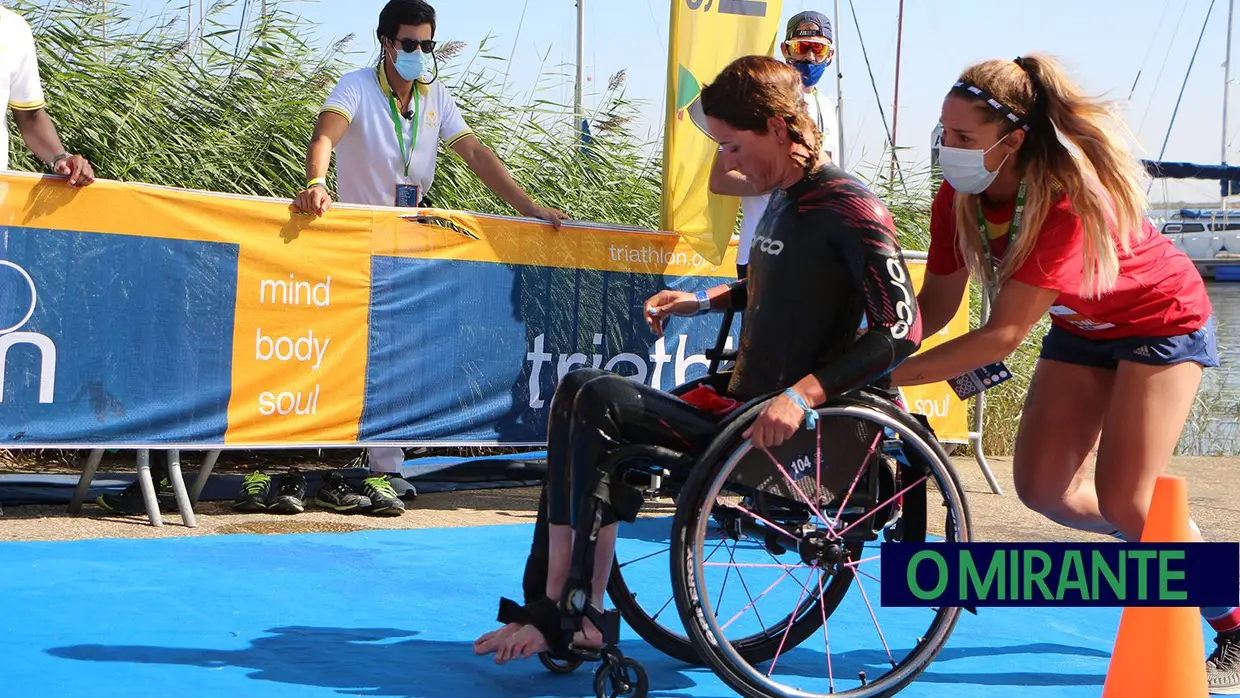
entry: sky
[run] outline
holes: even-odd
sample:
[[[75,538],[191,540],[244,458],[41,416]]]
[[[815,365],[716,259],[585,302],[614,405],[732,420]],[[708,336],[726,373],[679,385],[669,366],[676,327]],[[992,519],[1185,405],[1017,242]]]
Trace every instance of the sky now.
[[[911,167],[928,164],[930,139],[944,95],[964,67],[977,60],[1014,57],[1037,50],[1058,57],[1086,92],[1120,100],[1143,157],[1214,164],[1220,162],[1223,144],[1224,67],[1228,28],[1228,0],[1051,0],[1023,3],[988,0],[912,0],[905,3],[896,144],[910,149],[901,159]],[[568,104],[572,102],[576,31],[576,0],[431,0],[438,14],[437,41],[462,40],[470,53],[486,38],[488,50],[511,60],[508,81],[518,98],[529,98],[541,70],[559,70],[567,77],[536,96]],[[893,111],[899,0],[840,0],[841,17],[832,19],[844,78],[844,131],[848,166],[872,172],[882,154]],[[586,107],[592,107],[613,72],[627,70],[626,97],[642,104],[643,131],[655,139],[661,134],[666,87],[668,34],[671,3],[685,0],[580,0],[585,2]],[[384,0],[285,0],[284,9],[304,15],[321,45],[353,33],[351,62],[360,65],[378,55],[374,32]],[[1218,186],[1209,182],[1159,181],[1150,192],[1151,201],[1218,202]],[[812,8],[833,17],[833,0],[782,0],[780,27],[796,12]],[[146,15],[185,6],[186,0],[111,0]],[[1228,160],[1240,163],[1240,108],[1231,108],[1226,136]],[[1168,126],[1200,35],[1201,41],[1168,139]],[[834,78],[829,73],[825,87],[834,95]],[[874,75],[872,84],[861,42]]]

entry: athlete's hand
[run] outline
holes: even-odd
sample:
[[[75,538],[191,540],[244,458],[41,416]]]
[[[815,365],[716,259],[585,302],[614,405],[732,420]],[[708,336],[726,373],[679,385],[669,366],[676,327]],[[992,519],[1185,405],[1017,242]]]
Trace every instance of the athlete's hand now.
[[[670,290],[663,290],[648,299],[644,306],[644,317],[649,327],[656,337],[663,337],[665,319],[671,315],[686,316],[695,314],[698,310],[699,306],[695,295],[690,293]]]
[[[778,446],[792,436],[803,424],[806,412],[785,394],[781,394],[769,402],[758,417],[742,435],[742,438],[750,439],[753,445],[760,448],[769,448]]]

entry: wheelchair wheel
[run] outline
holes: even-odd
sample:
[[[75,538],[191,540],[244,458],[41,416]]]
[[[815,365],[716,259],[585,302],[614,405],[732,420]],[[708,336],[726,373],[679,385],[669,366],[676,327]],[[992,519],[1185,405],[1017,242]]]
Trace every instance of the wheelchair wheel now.
[[[608,585],[608,595],[628,625],[646,642],[664,654],[687,664],[700,665],[705,663],[684,629],[671,589],[639,594],[630,589],[623,575],[624,562],[617,558],[613,564]],[[826,587],[820,604],[817,599],[808,600],[797,609],[794,617],[786,617],[773,623],[766,629],[732,641],[733,646],[748,662],[759,663],[774,657],[784,636],[784,630],[792,624],[787,636],[798,644],[818,630],[823,614],[830,616],[846,592],[851,579],[837,578]],[[670,565],[670,544],[659,555],[643,556],[633,562],[653,562],[666,571]],[[667,527],[670,538],[670,523]]]
[[[701,458],[680,493],[672,526],[672,583],[679,614],[690,641],[713,671],[736,692],[749,698],[830,696],[892,696],[921,674],[945,646],[962,609],[880,607],[879,546],[886,537],[908,542],[969,542],[970,521],[966,500],[948,456],[927,428],[886,400],[859,393],[832,400],[819,410],[816,430],[803,430],[779,447],[758,450],[740,436],[765,405],[754,406],[732,421]],[[816,629],[821,628],[821,641],[806,643],[813,632],[793,634],[791,625],[779,629],[779,644],[768,665],[737,650],[729,636],[750,634],[743,617],[764,598],[774,604],[795,603],[798,610],[822,597]],[[721,526],[758,543],[753,561],[711,562],[713,531]],[[855,581],[856,593],[827,603],[826,588],[840,580]],[[723,590],[744,586],[739,613],[723,604]],[[742,574],[762,573],[775,582],[745,583]],[[926,503],[931,490],[942,496],[942,508]],[[892,632],[916,628],[910,637],[897,639]],[[895,461],[900,470],[892,481],[885,474]],[[770,502],[765,509],[757,505],[763,497]],[[889,457],[897,449],[902,458]]]
[[[669,577],[672,523],[670,515],[658,516],[660,506],[671,514],[668,502],[674,503],[683,484],[677,477],[665,477],[659,488],[647,489],[647,509],[654,509],[650,516],[620,527],[615,556],[608,581],[608,596],[628,625],[646,642],[667,656],[689,664],[700,665],[704,662],[686,633],[675,604],[675,597]],[[831,580],[824,590],[821,601],[810,599],[801,604],[792,615],[774,621],[767,627],[755,628],[753,633],[731,640],[737,651],[750,662],[760,662],[772,659],[786,635],[798,644],[820,628],[824,614],[829,616],[847,591],[851,579],[842,576]],[[735,553],[736,542],[722,533],[714,539],[716,557]],[[641,579],[640,591],[631,586],[624,573],[627,568],[632,577]],[[644,471],[639,465],[628,472]],[[772,517],[780,516],[780,512],[767,512]],[[853,553],[860,555],[860,545]]]

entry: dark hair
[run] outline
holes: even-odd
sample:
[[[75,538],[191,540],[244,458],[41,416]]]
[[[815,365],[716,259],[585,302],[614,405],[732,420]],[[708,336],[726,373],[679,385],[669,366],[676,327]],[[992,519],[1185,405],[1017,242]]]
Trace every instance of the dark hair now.
[[[821,134],[809,115],[805,102],[800,74],[788,64],[766,56],[753,55],[740,58],[727,65],[714,81],[701,89],[701,103],[704,114],[726,123],[733,128],[764,134],[768,132],[768,120],[772,118],[782,119],[785,123],[791,140],[807,148],[810,154],[801,165],[807,171],[816,164],[821,141]]]
[[[376,35],[381,38],[395,39],[400,26],[405,25],[430,25],[434,36],[436,25],[435,9],[423,0],[390,0],[379,14],[379,21]]]

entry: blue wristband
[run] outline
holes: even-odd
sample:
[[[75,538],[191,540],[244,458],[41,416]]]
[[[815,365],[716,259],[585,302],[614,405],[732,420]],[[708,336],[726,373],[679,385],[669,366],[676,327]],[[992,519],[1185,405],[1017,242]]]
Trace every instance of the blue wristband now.
[[[699,305],[699,309],[695,315],[700,315],[709,313],[711,309],[710,304],[710,299],[705,290],[695,292],[695,297]]]
[[[808,404],[802,396],[794,390],[790,388],[785,390],[783,394],[791,398],[805,413],[805,423],[807,430],[812,430],[816,428],[818,421],[818,413],[811,407]]]

